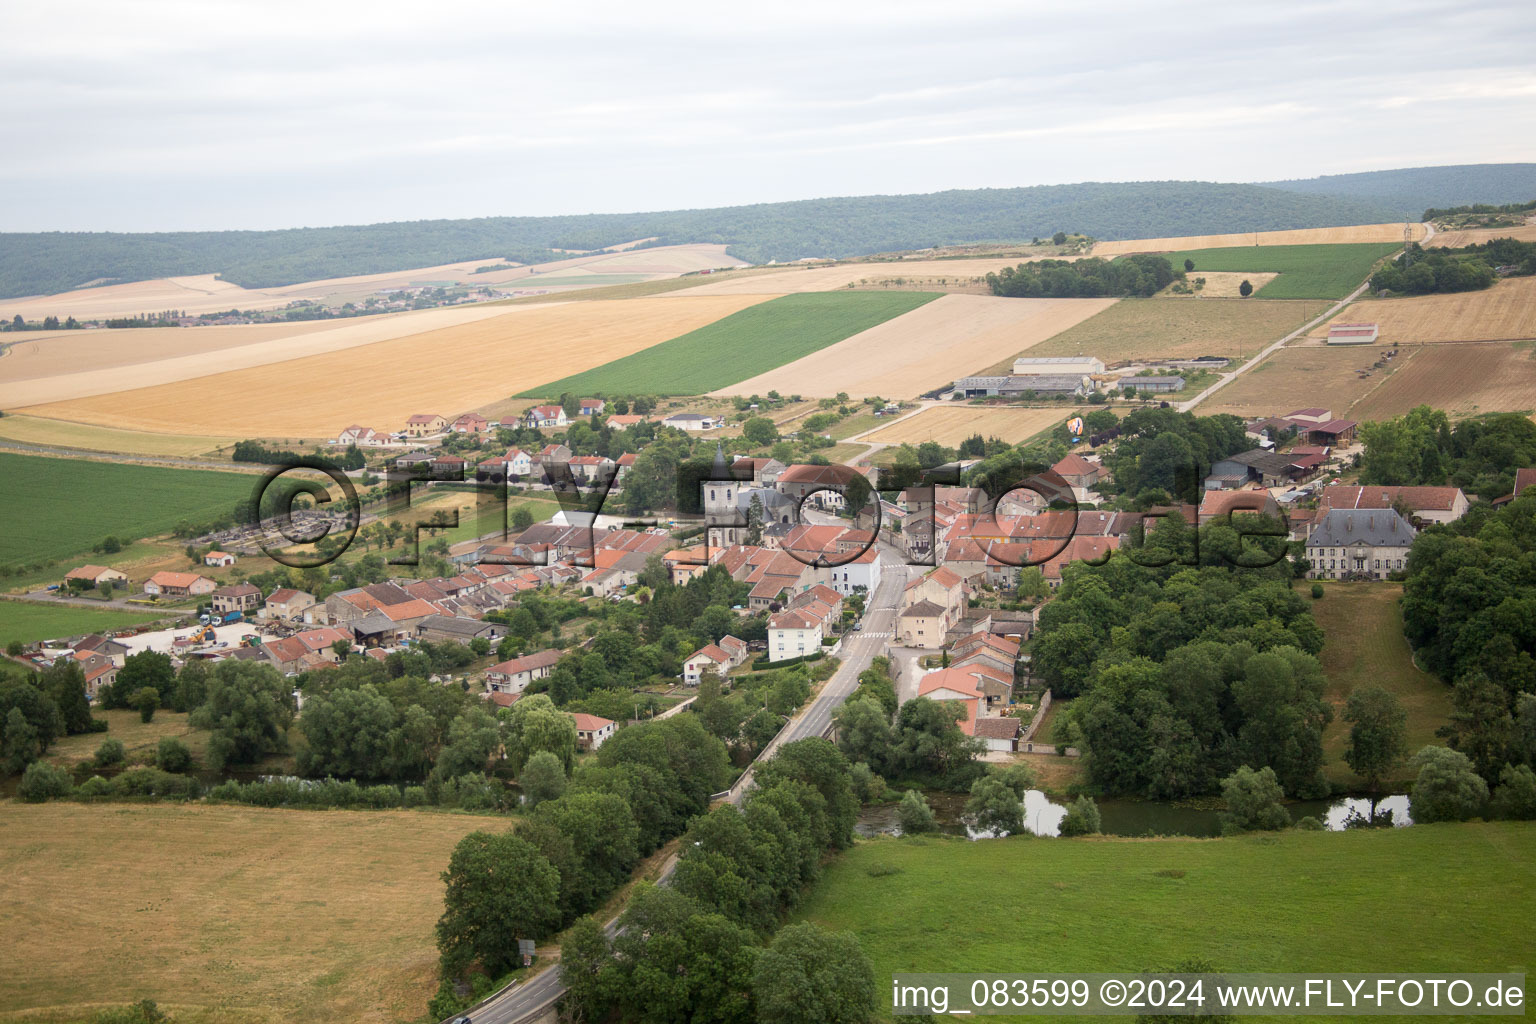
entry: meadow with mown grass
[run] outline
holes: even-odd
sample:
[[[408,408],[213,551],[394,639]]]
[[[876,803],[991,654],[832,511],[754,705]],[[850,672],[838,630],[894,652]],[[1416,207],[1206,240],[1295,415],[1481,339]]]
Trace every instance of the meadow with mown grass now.
[[[524,397],[551,397],[568,392],[580,395],[642,393],[665,395],[695,395],[724,388],[803,357],[919,307],[940,297],[938,292],[838,292],[789,294],[753,305],[686,334],[603,365],[523,392]]]
[[[1168,969],[1189,958],[1205,959],[1219,970],[1238,972],[1528,972],[1536,949],[1529,926],[1536,913],[1536,823],[1496,822],[1325,832],[1288,831],[1218,839],[1048,839],[1024,837],[979,841],[940,837],[862,840],[830,864],[795,917],[832,929],[854,931],[871,961],[888,1020],[890,976],[895,972],[1099,972]]]
[[[178,614],[161,609],[147,609],[143,611],[120,610],[113,608],[94,608],[60,602],[56,604],[13,600],[0,600],[0,646],[16,641],[27,643],[39,640],[122,629]]]
[[[1313,614],[1326,639],[1319,657],[1329,683],[1325,695],[1334,709],[1335,718],[1323,731],[1325,771],[1331,781],[1352,791],[1363,791],[1366,782],[1354,774],[1342,758],[1352,726],[1341,717],[1350,692],[1359,687],[1380,686],[1395,695],[1407,713],[1407,746],[1410,753],[1430,744],[1444,743],[1434,732],[1450,720],[1452,688],[1435,676],[1418,668],[1403,628],[1401,584],[1388,582],[1341,582],[1323,581],[1324,597],[1313,602]],[[1404,763],[1386,781],[1403,785],[1411,783],[1414,772]]]
[[[1254,293],[1257,297],[1268,299],[1341,299],[1365,281],[1377,261],[1402,248],[1401,243],[1350,243],[1346,244],[1268,245],[1201,249],[1161,253],[1179,270],[1187,258],[1194,261],[1193,277],[1204,271],[1231,272],[1271,272],[1280,275]]]
[[[303,1019],[377,1023],[422,1019],[436,984],[437,955],[432,929],[442,910],[442,871],[457,840],[480,827],[500,831],[506,824],[479,816],[421,811],[301,811],[200,804],[25,804],[13,800],[0,805],[0,904],[6,907],[7,970],[0,973],[0,1020],[70,1022],[86,1019],[96,1010],[152,998],[180,1024],[275,1024]]]
[[[123,541],[170,532],[182,523],[198,524],[231,515],[241,503],[250,501],[260,478],[254,475],[0,453],[0,479],[5,479],[7,528],[0,532],[0,565],[30,563],[88,553],[92,546],[111,534]]]

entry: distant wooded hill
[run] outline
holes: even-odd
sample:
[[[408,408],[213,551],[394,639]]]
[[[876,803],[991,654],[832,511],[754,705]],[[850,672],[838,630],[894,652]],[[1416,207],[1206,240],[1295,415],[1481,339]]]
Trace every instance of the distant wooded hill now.
[[[465,260],[505,257],[528,263],[560,258],[555,249],[592,250],[654,235],[658,244],[727,243],[731,254],[753,263],[815,257],[846,257],[948,244],[1025,241],[1066,229],[1106,240],[1346,225],[1416,217],[1425,207],[1518,201],[1536,195],[1536,163],[1384,171],[1260,185],[1195,182],[1090,183],[1010,189],[958,190],[919,195],[848,197],[697,210],[548,217],[496,217],[284,230],[147,233],[0,233],[0,298],[65,291],[91,283],[210,273],[247,287],[273,287],[322,278],[403,270]]]

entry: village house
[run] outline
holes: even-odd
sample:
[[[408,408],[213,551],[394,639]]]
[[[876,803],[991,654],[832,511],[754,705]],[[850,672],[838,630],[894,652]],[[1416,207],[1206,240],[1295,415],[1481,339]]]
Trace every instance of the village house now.
[[[1310,564],[1307,578],[1339,579],[1364,576],[1384,580],[1390,572],[1405,569],[1408,552],[1416,535],[1412,526],[1394,509],[1331,509],[1315,523],[1305,544],[1306,556]]]
[[[573,477],[579,485],[585,486],[593,483],[613,473],[614,461],[604,456],[573,456],[567,462]]]
[[[1471,506],[1467,498],[1460,488],[1445,486],[1382,486],[1333,485],[1322,488],[1318,506],[1323,509],[1406,509],[1409,516],[1425,523],[1448,523],[1462,518]]]
[[[1081,496],[1092,490],[1108,473],[1102,463],[1091,461],[1075,453],[1070,453],[1050,468],[1058,475],[1073,489],[1075,495],[1081,500]]]
[[[489,424],[486,418],[473,413],[465,413],[454,420],[449,426],[449,431],[454,433],[469,434],[477,434],[484,433],[488,428]]]
[[[531,475],[533,470],[533,464],[531,455],[519,448],[511,448],[503,455],[498,455],[476,464],[476,479],[485,482],[497,483],[521,481]]]
[[[538,405],[531,408],[525,413],[524,422],[527,427],[538,429],[556,429],[565,427],[569,425],[569,421],[562,406],[558,405]]]
[[[203,555],[203,565],[211,567],[226,567],[234,565],[237,559],[235,555],[218,550],[211,550]]]
[[[454,641],[466,645],[475,639],[485,639],[494,646],[506,633],[506,627],[500,624],[469,617],[432,614],[425,617],[416,627],[418,639],[432,642]]]
[[[121,665],[106,655],[98,652],[78,649],[70,656],[80,667],[85,680],[85,691],[88,700],[95,700],[101,687],[114,684]]]
[[[144,583],[144,593],[152,597],[183,598],[211,593],[218,586],[214,580],[196,573],[162,571],[154,574]]]
[[[662,425],[690,431],[700,431],[714,429],[722,424],[720,418],[713,415],[694,413],[677,413],[662,419]]]
[[[261,590],[250,583],[241,583],[218,588],[211,593],[211,608],[214,613],[221,615],[233,612],[240,612],[247,615],[262,605]]]
[[[403,589],[391,583],[379,583],[337,592],[328,596],[324,603],[326,621],[333,624],[346,624],[354,620],[360,619],[386,605],[400,605],[412,600],[411,596]],[[273,602],[269,599],[268,606]]]
[[[576,713],[571,716],[575,722],[577,746],[579,750],[595,751],[609,738],[613,735],[616,729],[616,723],[608,719],[585,713]]]
[[[809,610],[786,609],[770,617],[768,624],[768,661],[773,662],[805,657],[820,652],[822,645],[824,622]]]
[[[518,658],[496,664],[486,671],[486,688],[492,692],[522,693],[533,680],[546,678],[563,655],[562,651],[552,649],[532,653]]]
[[[347,427],[339,433],[333,443],[338,446],[376,447],[386,445],[391,441],[390,437],[385,433],[374,430],[373,428],[354,424]]]
[[[1197,512],[1199,525],[1204,525],[1214,520],[1224,518],[1236,513],[1244,512],[1281,519],[1280,507],[1268,490],[1244,489],[1240,490],[1221,490],[1204,492]]]
[[[932,649],[942,647],[948,631],[959,624],[966,610],[966,595],[964,582],[960,576],[944,565],[907,584],[902,599],[902,606],[896,633],[903,645]]]
[[[405,426],[403,433],[410,437],[424,437],[437,435],[442,433],[447,429],[448,421],[441,414],[415,414],[409,417]]]
[[[579,415],[586,417],[597,415],[601,415],[606,409],[606,404],[605,400],[598,398],[586,398],[580,400],[579,407]]]
[[[307,592],[289,588],[278,588],[269,595],[263,607],[263,617],[289,623],[308,621],[308,611],[317,604],[315,597]]]
[[[715,671],[722,679],[733,669],[737,667],[745,660],[747,649],[745,642],[727,634],[718,644],[708,644],[685,660],[683,667],[683,681],[689,685],[698,685],[704,671]]]
[[[988,716],[979,718],[974,723],[974,737],[984,742],[987,752],[1013,752],[1018,750],[1018,741],[1023,726],[1018,718],[1010,716]]]
[[[616,414],[605,417],[604,423],[613,431],[623,431],[647,420],[646,416],[635,414]]]
[[[93,587],[98,586],[103,582],[110,582],[115,586],[119,584],[126,584],[128,578],[126,574],[118,570],[103,566],[93,565],[85,565],[68,571],[63,578],[63,586],[68,589],[71,581],[78,580],[81,584]]]

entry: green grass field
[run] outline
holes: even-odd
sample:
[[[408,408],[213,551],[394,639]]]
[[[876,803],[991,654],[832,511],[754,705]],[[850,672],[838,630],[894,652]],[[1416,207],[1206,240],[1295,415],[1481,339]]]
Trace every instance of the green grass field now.
[[[109,534],[125,541],[170,531],[182,521],[197,523],[230,513],[240,501],[250,499],[260,477],[253,475],[181,469],[0,453],[0,479],[5,479],[7,528],[0,532],[0,564],[33,563],[80,554]]]
[[[108,630],[120,629],[161,618],[174,617],[179,613],[162,609],[154,609],[141,612],[102,608],[98,609],[61,603],[52,604],[6,600],[0,602],[0,646],[15,640],[26,642]]]
[[[941,296],[937,292],[833,292],[792,294],[755,305],[699,329],[596,368],[525,392],[522,397],[545,397],[567,392],[615,394],[640,393],[693,396],[728,386],[793,361],[909,311]]]
[[[1342,760],[1351,724],[1342,720],[1344,702],[1355,687],[1380,685],[1398,697],[1407,713],[1408,747],[1411,753],[1428,744],[1443,743],[1434,732],[1448,721],[1451,710],[1451,687],[1414,665],[1410,646],[1404,634],[1400,604],[1402,586],[1395,583],[1352,583],[1324,582],[1325,597],[1312,603],[1315,618],[1327,636],[1320,658],[1328,679],[1327,699],[1335,706],[1335,718],[1323,733],[1328,778],[1356,790],[1365,785]],[[1411,782],[1412,774],[1405,765],[1396,772],[1396,782]]]
[[[1196,956],[1225,971],[1294,972],[1530,971],[1536,948],[1529,926],[1536,913],[1536,823],[1478,823],[1325,833],[1291,832],[1215,840],[1163,839],[1062,840],[1023,838],[970,842],[960,839],[881,839],[861,842],[830,865],[798,915],[828,928],[854,931],[874,964],[876,987],[888,1008],[892,972],[1096,972],[1162,969]]]
[[[1274,299],[1318,298],[1341,299],[1366,279],[1374,262],[1402,247],[1397,243],[1332,244],[1215,248],[1163,254],[1180,270],[1186,258],[1194,260],[1196,276],[1200,271],[1231,272],[1274,272],[1281,275],[1254,293],[1259,297]]]

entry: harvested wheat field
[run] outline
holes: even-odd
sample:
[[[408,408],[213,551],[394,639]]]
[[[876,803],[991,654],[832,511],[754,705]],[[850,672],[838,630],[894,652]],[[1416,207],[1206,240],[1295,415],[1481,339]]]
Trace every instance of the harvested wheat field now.
[[[212,273],[85,288],[55,294],[0,300],[4,320],[19,314],[29,321],[51,316],[96,319],[175,309],[195,315],[226,311],[232,308],[253,311],[276,309],[298,299],[335,303],[358,301],[386,289],[458,284],[504,286],[510,289],[542,289],[540,278],[578,269],[591,276],[592,286],[607,283],[602,275],[643,275],[649,278],[672,277],[692,271],[745,265],[725,252],[726,245],[704,243],[605,253],[585,254],[533,266],[508,263],[506,269],[475,274],[480,266],[497,265],[500,261],[490,258],[386,272],[316,280],[256,289],[243,288]]]
[[[1017,354],[1115,304],[1116,299],[1021,299],[966,295],[947,295],[807,356],[718,391],[716,395],[766,394],[770,389],[822,398],[844,392],[855,398],[879,395],[888,398],[909,398],[937,388],[1003,358],[1010,361]]]
[[[1244,354],[1250,356],[1324,313],[1330,304],[1321,300],[1208,299],[1175,302],[1158,299],[1127,299],[1030,349],[1031,357],[1094,355],[1111,365],[1158,359],[1185,359],[1209,356],[1232,358]],[[993,371],[1006,372],[1006,364],[998,364]]]
[[[1459,248],[1470,245],[1483,244],[1496,238],[1512,238],[1522,241],[1536,241],[1536,223],[1529,223],[1520,226],[1499,228],[1461,229],[1439,232],[1428,243],[1429,247]]]
[[[698,298],[680,296],[499,308],[500,316],[360,347],[124,392],[34,406],[20,411],[50,418],[152,432],[235,435],[244,437],[327,438],[350,422],[396,430],[416,412],[460,413],[573,373],[577,373],[684,334],[767,298],[757,295]]]
[[[1429,404],[1456,418],[1492,412],[1526,411],[1536,409],[1536,348],[1528,344],[1479,343],[1449,346],[1436,345],[1414,350],[1414,359],[1350,410],[1350,418],[1365,421],[1400,416],[1418,405]]]
[[[239,438],[209,435],[189,435],[154,433],[116,429],[8,413],[0,419],[0,437],[22,443],[147,456],[195,456],[233,445]]]
[[[1202,272],[1198,270],[1189,276],[1189,284],[1192,288],[1194,278],[1203,278],[1205,283],[1202,289],[1185,294],[1177,293],[1171,290],[1176,285],[1172,285],[1157,294],[1158,298],[1188,299],[1207,298],[1241,298],[1241,283],[1247,279],[1255,292],[1279,275],[1274,273],[1216,272]]]
[[[442,909],[441,873],[457,840],[474,829],[505,829],[503,822],[470,816],[415,812],[277,810],[203,805],[88,805],[60,802],[36,805],[8,802],[0,810],[0,903],[6,907],[8,968],[0,978],[0,1016],[74,1021],[99,1008],[153,998],[179,1022],[397,1021],[421,1018],[436,984],[433,927]],[[62,950],[89,951],[78,956],[60,956]]]
[[[926,285],[942,292],[947,284],[963,284],[1031,259],[1015,256],[1007,258],[990,258],[939,260],[913,260],[853,263],[766,271],[736,276],[729,280],[704,284],[689,290],[692,295],[725,294],[789,293],[835,290],[852,286],[879,287],[881,282],[903,281],[902,287],[922,291]]]
[[[1125,254],[1243,246],[1401,242],[1405,236],[1403,223],[1379,224],[1210,235],[1098,242],[1093,246],[1092,255],[1102,257]],[[1412,224],[1412,240],[1421,240],[1426,233],[1423,224]]]
[[[1522,340],[1536,338],[1536,276],[1502,279],[1489,288],[1479,291],[1359,301],[1348,306],[1331,322],[1378,323],[1381,343],[1391,345],[1429,342]],[[1310,333],[1325,338],[1328,325],[1323,324]]]
[[[1410,366],[1424,349],[1406,349],[1384,369],[1372,369],[1367,377],[1359,376],[1375,363],[1379,350],[1373,346],[1360,348],[1309,346],[1282,347],[1261,364],[1218,391],[1194,411],[1199,415],[1230,413],[1245,417],[1282,415],[1297,408],[1320,407],[1330,410],[1336,418],[1361,419],[1351,411],[1355,403]]]
[[[23,354],[15,372],[4,366],[12,357],[0,358],[0,409],[64,401],[170,383],[356,347],[472,323],[508,314],[506,307],[482,304],[388,314],[337,321],[315,321],[278,325],[81,331],[37,343],[36,350]],[[138,335],[153,335],[141,349]]]
[[[953,403],[929,408],[860,438],[862,442],[886,444],[917,443],[932,440],[951,448],[974,434],[1001,439],[1014,445],[1078,414],[1078,410],[1069,407],[1051,408],[1019,408],[978,406],[960,403]]]

